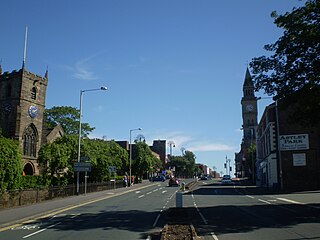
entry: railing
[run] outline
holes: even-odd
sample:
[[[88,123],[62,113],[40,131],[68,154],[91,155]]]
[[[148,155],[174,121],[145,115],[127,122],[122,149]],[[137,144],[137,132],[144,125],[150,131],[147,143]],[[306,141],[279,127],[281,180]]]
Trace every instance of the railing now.
[[[2,209],[38,203],[43,201],[66,197],[76,195],[76,185],[69,185],[62,187],[53,187],[41,189],[16,190],[4,192],[5,193],[0,193],[0,209]],[[119,188],[125,187],[123,185],[123,181],[119,180],[120,181],[113,181],[98,183],[88,183],[86,188],[86,192],[88,193],[101,191]],[[85,185],[80,183],[79,193],[84,195],[85,191]]]

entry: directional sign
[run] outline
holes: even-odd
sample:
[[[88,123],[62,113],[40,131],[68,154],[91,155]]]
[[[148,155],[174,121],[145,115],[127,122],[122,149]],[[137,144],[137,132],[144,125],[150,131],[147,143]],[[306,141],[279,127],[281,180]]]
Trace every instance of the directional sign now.
[[[89,162],[78,162],[74,163],[74,172],[91,172],[91,163]]]

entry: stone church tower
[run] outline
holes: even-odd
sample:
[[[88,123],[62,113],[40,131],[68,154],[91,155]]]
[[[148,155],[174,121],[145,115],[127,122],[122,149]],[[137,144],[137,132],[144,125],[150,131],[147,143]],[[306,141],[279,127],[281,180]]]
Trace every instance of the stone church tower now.
[[[243,131],[243,144],[247,147],[251,145],[251,143],[255,143],[256,139],[256,130],[258,125],[257,118],[258,114],[257,105],[257,99],[254,94],[254,85],[249,71],[247,68],[244,81],[243,88],[243,96],[241,100],[242,110],[242,117],[243,123],[242,127]]]
[[[4,137],[15,139],[19,141],[21,147],[22,153],[23,168],[24,174],[29,175],[39,174],[37,163],[38,152],[42,144],[43,116],[45,106],[46,92],[48,81],[48,72],[47,70],[44,77],[36,75],[26,70],[23,63],[23,67],[19,71],[5,72],[3,74],[0,65],[0,105],[1,109],[0,114],[0,127]]]

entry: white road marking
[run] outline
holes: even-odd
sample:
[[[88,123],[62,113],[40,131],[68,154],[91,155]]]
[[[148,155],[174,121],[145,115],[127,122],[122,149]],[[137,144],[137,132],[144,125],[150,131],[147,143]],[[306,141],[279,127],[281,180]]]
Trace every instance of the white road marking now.
[[[165,189],[163,192],[162,190],[162,194],[166,193],[167,191]]]
[[[299,204],[304,205],[304,203],[299,202],[284,198],[275,198],[281,201],[283,201],[295,204]]]
[[[152,192],[148,192],[147,195],[152,194]]]
[[[157,216],[157,217],[153,225],[154,228],[156,226],[161,214],[160,212]]]
[[[264,202],[262,203],[273,204],[269,202],[261,199],[258,199],[258,201]]]
[[[249,198],[254,199],[255,197],[248,195],[244,195]]]
[[[212,236],[214,240],[219,240],[217,236],[212,232],[211,231],[211,236]]]
[[[140,193],[142,191],[136,191],[136,194]]]
[[[141,195],[137,198],[141,198],[145,196],[144,193],[143,195]]]
[[[51,225],[48,227],[40,230],[36,232],[30,234],[23,237],[23,239],[28,238],[32,236],[42,232],[57,225],[61,223],[62,222],[58,222],[58,223]]]

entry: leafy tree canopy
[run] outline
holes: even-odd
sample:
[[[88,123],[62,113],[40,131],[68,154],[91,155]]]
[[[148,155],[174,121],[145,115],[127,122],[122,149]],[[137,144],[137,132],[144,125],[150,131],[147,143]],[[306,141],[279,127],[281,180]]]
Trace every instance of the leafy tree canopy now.
[[[264,56],[253,58],[250,66],[252,69],[254,83],[257,90],[264,90],[269,96],[274,95],[276,99],[284,99],[284,105],[295,105],[293,112],[293,117],[303,116],[304,120],[296,118],[296,120],[313,125],[317,123],[320,116],[320,99],[319,95],[320,91],[320,17],[320,1],[316,0],[308,0],[304,6],[299,8],[294,8],[292,12],[288,12],[283,15],[278,15],[275,11],[271,14],[276,25],[284,30],[283,35],[275,43],[264,45],[266,51],[271,52],[270,56]]]
[[[51,128],[55,127],[58,124],[60,124],[67,135],[77,135],[79,131],[79,124],[80,110],[70,106],[56,106],[49,109],[45,109],[44,114],[45,122],[48,127]],[[82,132],[82,136],[85,137],[96,128],[90,126],[88,123],[82,123],[81,126]]]
[[[19,146],[17,141],[5,138],[0,135],[0,190],[3,191],[7,190],[16,189],[20,186],[22,173],[21,155]]]
[[[283,35],[275,43],[265,45],[264,50],[274,53],[270,56],[263,56],[254,58],[250,64],[254,75],[253,77],[257,90],[264,89],[268,95],[277,95],[277,98],[281,98],[291,94],[304,87],[311,88],[315,86],[319,86],[320,80],[320,2],[316,0],[310,0],[302,7],[298,8],[279,16],[275,11],[271,14],[277,27],[284,29]]]

